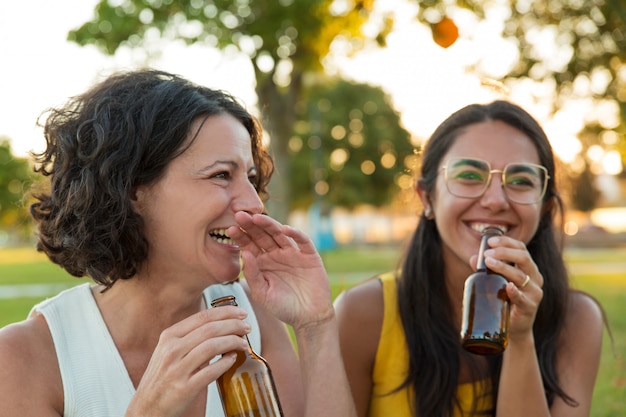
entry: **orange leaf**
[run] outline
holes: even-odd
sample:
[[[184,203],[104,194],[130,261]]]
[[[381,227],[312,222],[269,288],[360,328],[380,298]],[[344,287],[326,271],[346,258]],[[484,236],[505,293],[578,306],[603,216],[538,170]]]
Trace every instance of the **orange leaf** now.
[[[432,32],[434,41],[443,48],[447,48],[453,44],[457,40],[459,36],[458,28],[452,19],[445,17],[442,20],[435,24],[431,25]]]

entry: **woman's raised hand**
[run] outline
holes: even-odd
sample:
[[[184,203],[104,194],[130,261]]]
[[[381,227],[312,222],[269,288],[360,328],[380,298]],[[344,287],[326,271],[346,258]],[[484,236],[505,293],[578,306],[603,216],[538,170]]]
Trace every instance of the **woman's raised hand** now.
[[[239,212],[234,216],[238,226],[229,227],[228,233],[241,249],[244,274],[252,292],[252,297],[284,322],[296,328],[325,321],[334,316],[331,293],[327,275],[322,261],[310,238],[300,231],[289,226],[283,225],[266,215]]]

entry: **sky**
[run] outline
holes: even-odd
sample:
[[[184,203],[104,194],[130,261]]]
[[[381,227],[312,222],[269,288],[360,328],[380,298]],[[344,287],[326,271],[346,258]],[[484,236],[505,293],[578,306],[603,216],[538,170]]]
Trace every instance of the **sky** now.
[[[127,52],[111,57],[106,56],[92,46],[82,47],[66,40],[68,32],[92,18],[96,0],[23,0],[23,1],[0,1],[0,137],[9,136],[13,153],[19,156],[26,156],[30,150],[42,150],[45,144],[41,129],[36,126],[37,120],[45,109],[64,104],[69,97],[79,94],[107,75],[117,70],[123,70],[137,67],[138,58]],[[216,50],[197,47],[183,47],[175,45],[167,45],[163,53],[163,58],[154,63],[155,67],[180,74],[196,82],[212,87],[227,90],[251,107],[256,104],[253,70],[245,59],[224,57]]]
[[[347,78],[380,86],[388,93],[406,129],[419,139],[426,139],[441,121],[460,107],[476,102],[486,102],[503,97],[501,91],[485,86],[485,80],[499,80],[506,74],[517,58],[517,47],[499,36],[508,8],[502,0],[494,0],[481,21],[468,10],[452,10],[450,14],[459,27],[460,39],[447,50],[435,44],[429,28],[415,22],[416,2],[404,0],[378,0],[381,13],[393,9],[396,17],[396,29],[387,37],[387,47],[383,50],[366,50],[349,59],[344,56],[339,45],[324,64],[330,74],[340,74]],[[91,20],[96,0],[24,0],[20,1],[0,1],[0,137],[9,136],[14,154],[27,157],[29,151],[41,151],[45,144],[41,130],[36,123],[43,111],[50,107],[62,105],[70,97],[81,93],[94,83],[115,71],[145,66],[142,53],[122,49],[113,57],[106,56],[92,46],[82,47],[66,40],[68,32]],[[151,66],[179,74],[197,83],[228,91],[254,110],[256,103],[254,72],[249,60],[242,55],[228,57],[217,50],[201,46],[185,46],[181,43],[170,43],[162,47],[160,58],[150,61]],[[540,121],[560,158],[567,162],[572,161],[582,148],[576,136],[586,118],[596,107],[584,102],[571,102],[554,116],[550,114],[554,85],[535,85],[522,82],[508,90],[507,98],[521,105]],[[558,57],[563,54],[550,41],[549,32],[543,44],[545,57]],[[483,68],[482,76],[466,70],[470,66]],[[599,108],[594,112],[602,114],[612,113]]]
[[[415,6],[406,0],[380,0],[381,11],[392,9],[396,12],[396,29],[388,36],[385,50],[367,50],[351,58],[342,57],[340,46],[324,64],[330,74],[340,74],[347,78],[380,86],[388,93],[405,127],[416,138],[425,139],[449,114],[467,104],[503,98],[502,92],[484,85],[505,75],[517,57],[516,47],[499,36],[507,9],[496,5],[500,0],[491,1],[497,6],[488,9],[484,20],[480,21],[469,11],[452,11],[451,16],[459,27],[461,38],[447,50],[435,44],[429,28],[414,22]],[[0,1],[0,137],[10,137],[13,154],[26,157],[30,151],[42,151],[45,144],[41,129],[35,125],[38,118],[46,108],[63,105],[69,97],[79,94],[111,72],[145,66],[141,53],[122,50],[113,57],[106,56],[93,47],[81,47],[66,40],[68,32],[92,18],[96,0],[33,0],[11,1]],[[163,47],[161,57],[150,62],[150,66],[179,74],[197,83],[229,91],[253,111],[256,107],[254,72],[248,59],[242,56],[227,57],[215,49],[171,43]],[[584,121],[590,113],[610,114],[605,109],[574,102],[550,116],[551,96],[555,87],[548,85],[533,85],[523,82],[509,90],[507,98],[521,105],[540,121],[545,129],[558,157],[570,163],[582,148],[576,136]],[[561,53],[548,38],[540,43],[548,48],[543,51],[546,57],[560,57]],[[605,175],[605,192],[616,190],[614,177]],[[480,66],[484,71],[481,77],[467,70],[468,66]],[[622,169],[618,156],[614,165],[613,174]],[[597,157],[600,161],[607,157],[600,149]]]
[[[81,47],[66,40],[68,31],[91,19],[96,0],[26,0],[0,2],[0,60],[2,67],[0,81],[0,136],[9,136],[14,154],[21,156],[43,149],[44,139],[35,121],[46,108],[63,104],[70,97],[80,93],[112,71],[137,67],[141,57],[124,51],[112,57],[105,56],[94,47]],[[481,86],[481,79],[466,72],[465,66],[479,60],[490,62],[496,73],[504,73],[508,62],[514,58],[512,48],[497,37],[498,24],[477,26],[470,13],[460,14],[455,17],[465,35],[471,30],[471,40],[460,40],[448,49],[441,48],[432,41],[430,29],[411,22],[408,17],[415,12],[414,6],[408,5],[402,0],[387,0],[384,7],[399,11],[398,29],[389,36],[387,50],[363,53],[352,59],[337,57],[328,66],[330,72],[339,72],[348,78],[381,86],[390,94],[406,128],[417,137],[427,137],[444,118],[459,107],[474,102],[483,102],[497,97],[493,90]],[[216,50],[198,46],[188,47],[172,44],[164,49],[161,58],[150,63],[155,67],[180,74],[196,82],[212,87],[227,90],[251,107],[256,105],[253,69],[245,57],[227,58]]]

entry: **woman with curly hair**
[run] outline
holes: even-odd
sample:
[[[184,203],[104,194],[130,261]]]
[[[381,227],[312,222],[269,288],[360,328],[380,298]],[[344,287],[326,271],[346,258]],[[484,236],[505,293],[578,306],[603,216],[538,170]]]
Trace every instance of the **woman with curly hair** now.
[[[437,128],[425,146],[417,189],[424,209],[401,266],[397,272],[384,274],[348,290],[335,303],[340,326],[340,337],[345,364],[359,417],[432,417],[475,416],[520,417],[589,417],[593,389],[600,359],[604,315],[599,305],[588,295],[572,289],[556,236],[554,218],[564,210],[556,187],[555,160],[548,139],[539,124],[523,108],[506,101],[496,101],[485,105],[470,105],[454,113]],[[490,226],[502,229],[504,236],[489,238],[490,249],[484,253],[487,267],[506,278],[506,291],[510,304],[510,323],[507,347],[503,354],[480,356],[463,350],[460,341],[464,284],[467,277],[475,270],[482,230]]]
[[[351,416],[355,412],[341,359],[329,283],[319,255],[306,235],[265,216],[263,201],[274,163],[262,144],[259,124],[231,95],[194,84],[177,76],[150,69],[113,75],[60,108],[50,110],[44,126],[47,149],[36,156],[36,170],[50,179],[48,190],[37,192],[30,211],[38,226],[38,249],[75,277],[90,277],[95,282],[79,285],[35,306],[28,319],[0,330],[0,399],[4,416],[219,416],[224,414],[214,381],[235,363],[235,351],[247,348],[246,334],[254,348],[271,365],[284,416]],[[208,308],[212,299],[225,295],[235,295],[239,307]],[[284,322],[292,326],[300,352],[297,358]],[[242,261],[245,280],[238,281]]]

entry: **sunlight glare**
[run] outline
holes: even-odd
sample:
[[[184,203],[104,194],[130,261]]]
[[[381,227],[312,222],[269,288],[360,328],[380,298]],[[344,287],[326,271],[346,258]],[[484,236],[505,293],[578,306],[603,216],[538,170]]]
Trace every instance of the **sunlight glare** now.
[[[615,150],[610,151],[606,152],[602,160],[603,169],[606,174],[613,175],[618,175],[622,173],[623,169],[621,158],[621,156],[619,152]]]

